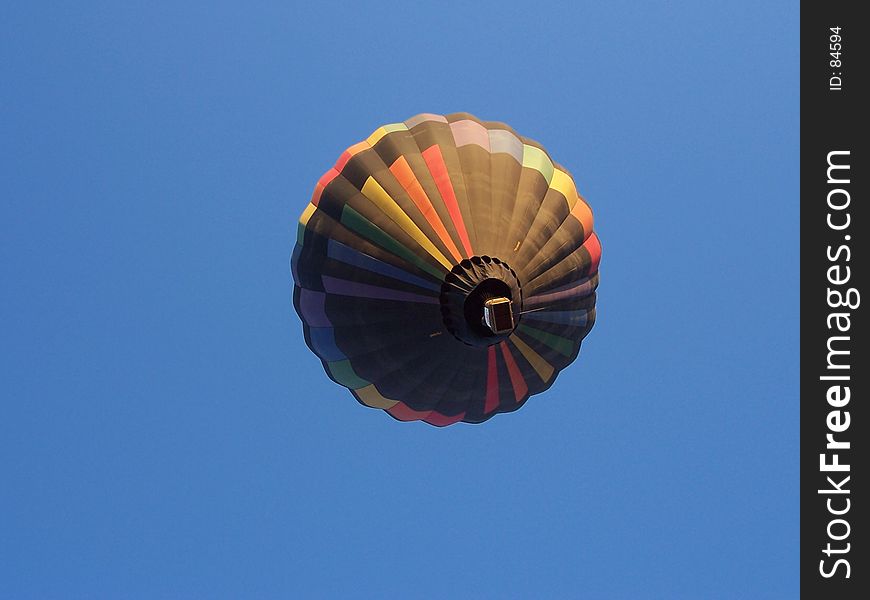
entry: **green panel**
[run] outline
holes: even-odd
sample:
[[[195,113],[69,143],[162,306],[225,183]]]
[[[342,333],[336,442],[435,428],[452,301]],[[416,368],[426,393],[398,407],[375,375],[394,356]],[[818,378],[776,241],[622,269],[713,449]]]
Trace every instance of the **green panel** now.
[[[327,363],[330,373],[335,381],[350,389],[358,389],[367,386],[370,382],[360,378],[353,370],[349,360],[332,362]]]
[[[341,222],[347,227],[392,253],[403,258],[407,261],[437,278],[442,279],[444,274],[436,268],[429,264],[394,238],[372,223],[358,212],[346,204],[342,209]]]
[[[573,341],[529,326],[521,323],[517,328],[519,331],[537,340],[563,355],[570,358],[574,350],[574,343]]]
[[[548,157],[545,152],[533,146],[528,145],[524,145],[523,150],[524,150],[523,159],[523,166],[537,170],[544,176],[548,184],[552,181],[554,170],[554,166]]]

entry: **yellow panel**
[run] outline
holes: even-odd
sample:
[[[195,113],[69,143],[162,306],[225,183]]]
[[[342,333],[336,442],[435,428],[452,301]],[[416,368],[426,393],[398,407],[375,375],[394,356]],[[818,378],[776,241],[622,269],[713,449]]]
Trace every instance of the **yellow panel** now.
[[[354,391],[363,403],[372,408],[387,409],[391,408],[396,405],[398,401],[388,399],[382,396],[376,388],[374,384],[369,385]]]
[[[310,218],[315,211],[317,207],[313,204],[309,203],[303,212],[301,216],[299,221],[302,226],[306,226]]]
[[[376,181],[373,177],[369,177],[363,186],[362,191],[363,195],[370,199],[406,233],[411,237],[432,256],[448,270],[452,269],[452,263],[443,255],[399,206]]]
[[[545,383],[550,380],[554,372],[554,368],[548,363],[538,354],[515,334],[512,334],[509,339],[519,350]]]
[[[550,187],[558,191],[564,195],[568,204],[569,210],[573,208],[577,201],[577,193],[575,185],[570,175],[556,168],[554,172]]]
[[[372,146],[373,146],[384,136],[395,131],[408,130],[407,126],[403,123],[394,123],[396,124],[391,124],[380,127],[367,138],[366,142]]]

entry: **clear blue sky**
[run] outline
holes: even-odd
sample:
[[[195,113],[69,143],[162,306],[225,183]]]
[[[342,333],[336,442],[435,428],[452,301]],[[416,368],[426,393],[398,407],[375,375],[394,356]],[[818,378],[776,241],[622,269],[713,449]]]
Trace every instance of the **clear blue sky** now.
[[[263,3],[5,3],[0,12],[0,306],[2,313],[0,452],[0,598],[795,598],[798,590],[798,15],[796,2],[685,2],[516,3]],[[594,210],[603,249],[598,320],[578,359],[547,393],[481,426],[404,424],[360,405],[327,377],[304,343],[288,265],[298,219],[318,178],[345,148],[380,126],[422,112],[455,112],[504,121],[543,144],[571,171]]]

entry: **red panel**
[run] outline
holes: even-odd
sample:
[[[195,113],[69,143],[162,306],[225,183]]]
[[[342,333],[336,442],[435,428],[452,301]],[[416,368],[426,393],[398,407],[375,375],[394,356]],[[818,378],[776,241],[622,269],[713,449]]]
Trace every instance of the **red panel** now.
[[[447,426],[462,420],[466,416],[464,412],[457,415],[449,416],[441,414],[433,410],[424,420],[427,423],[440,427]]]
[[[601,247],[599,237],[593,232],[588,239],[584,242],[583,247],[589,252],[591,259],[591,265],[589,271],[590,274],[597,272],[599,266],[601,255]]]
[[[371,147],[369,145],[366,141],[362,141],[348,148],[339,158],[334,167],[339,172],[343,170],[347,162],[356,154]]]
[[[314,191],[311,202],[313,205],[317,206],[325,187],[340,174],[335,168],[332,168],[324,174],[319,180]]]
[[[435,144],[421,153],[423,157],[447,208],[464,248],[466,252],[466,258],[470,258],[473,254],[470,242],[446,166],[439,145]]]
[[[401,155],[389,168],[392,173],[432,227],[438,236],[453,256],[457,262],[461,261],[462,257],[426,194],[405,158]]]
[[[502,341],[499,345],[506,364],[516,400],[519,401],[527,394],[528,388],[523,376],[516,363],[506,342]]]
[[[427,417],[430,413],[430,411],[416,411],[410,408],[402,402],[398,402],[397,404],[386,410],[395,418],[402,421],[410,421],[421,420]]]

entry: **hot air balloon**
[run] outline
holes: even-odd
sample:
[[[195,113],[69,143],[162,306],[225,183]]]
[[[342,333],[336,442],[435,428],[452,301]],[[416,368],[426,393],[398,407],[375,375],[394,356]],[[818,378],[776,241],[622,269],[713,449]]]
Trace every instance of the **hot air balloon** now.
[[[302,213],[291,263],[294,280],[294,305],[302,321],[306,344],[319,357],[330,379],[349,389],[361,404],[384,411],[401,421],[421,420],[438,427],[458,422],[478,423],[521,407],[530,396],[550,388],[559,372],[577,358],[581,342],[593,326],[601,247],[593,228],[592,213],[567,170],[553,161],[541,145],[522,136],[503,123],[481,121],[468,113],[446,115],[420,114],[405,121],[377,128],[368,138],[348,148],[317,183],[311,201]]]

